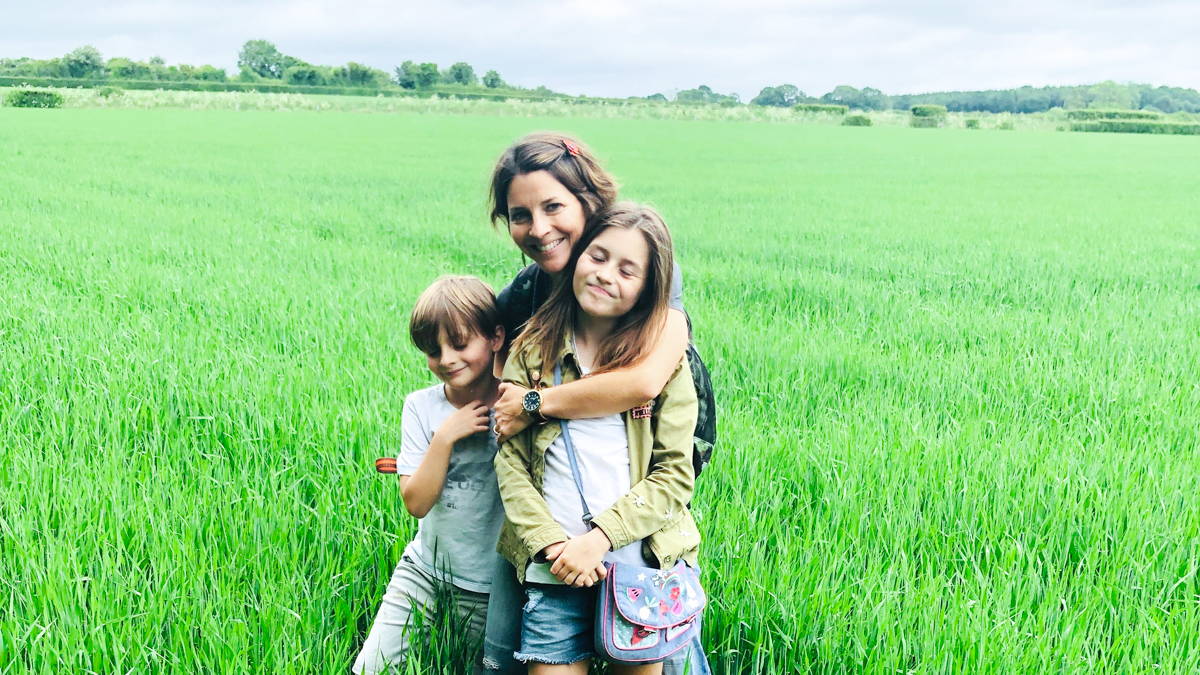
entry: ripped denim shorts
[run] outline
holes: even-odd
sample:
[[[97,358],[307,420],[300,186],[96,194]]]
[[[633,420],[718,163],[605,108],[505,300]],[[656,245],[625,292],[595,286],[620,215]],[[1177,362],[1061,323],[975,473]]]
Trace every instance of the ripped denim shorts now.
[[[568,664],[591,658],[594,654],[593,629],[597,588],[577,588],[569,586],[530,583],[525,586],[526,602],[523,608],[520,649],[513,657],[524,663]]]

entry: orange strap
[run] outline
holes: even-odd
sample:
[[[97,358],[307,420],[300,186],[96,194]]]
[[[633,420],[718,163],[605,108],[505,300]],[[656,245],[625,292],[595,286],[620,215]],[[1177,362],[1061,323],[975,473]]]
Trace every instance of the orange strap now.
[[[384,474],[393,474],[397,473],[397,463],[395,458],[389,457],[375,459],[375,467],[377,472]]]

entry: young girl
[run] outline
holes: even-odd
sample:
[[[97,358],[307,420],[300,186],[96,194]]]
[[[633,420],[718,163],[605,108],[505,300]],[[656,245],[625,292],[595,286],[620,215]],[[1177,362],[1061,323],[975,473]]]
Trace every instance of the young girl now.
[[[529,673],[586,673],[593,651],[595,585],[605,574],[604,562],[624,562],[667,569],[681,559],[695,566],[700,536],[688,509],[694,479],[692,459],[697,400],[689,367],[682,357],[656,400],[620,414],[571,421],[570,427],[585,499],[594,517],[588,528],[559,424],[533,425],[503,443],[495,464],[506,517],[498,546],[527,589],[517,658],[529,664]],[[503,379],[533,389],[553,380],[556,367],[565,382],[626,367],[640,359],[660,336],[669,305],[673,258],[669,232],[659,216],[647,207],[622,202],[598,214],[572,248],[558,284],[513,345]],[[662,663],[614,668],[616,673],[661,674]]]

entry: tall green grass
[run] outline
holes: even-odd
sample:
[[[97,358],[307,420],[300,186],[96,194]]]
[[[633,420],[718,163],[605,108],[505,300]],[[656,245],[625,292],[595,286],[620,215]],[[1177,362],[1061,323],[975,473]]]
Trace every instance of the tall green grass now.
[[[522,265],[512,245],[485,225],[485,184],[494,157],[513,138],[540,127],[572,130],[602,152],[629,197],[657,204],[675,232],[698,343],[712,367],[721,406],[721,448],[696,488],[706,586],[713,600],[704,636],[716,672],[1192,672],[1200,668],[1200,411],[1199,142],[1195,138],[1036,133],[1004,134],[724,122],[163,110],[4,110],[0,114],[0,458],[0,673],[118,672],[341,673],[351,664],[414,522],[404,514],[394,480],[374,475],[371,459],[396,451],[403,395],[432,381],[406,335],[406,312],[422,287],[442,272],[474,273],[499,286]],[[411,668],[444,669],[445,643]]]

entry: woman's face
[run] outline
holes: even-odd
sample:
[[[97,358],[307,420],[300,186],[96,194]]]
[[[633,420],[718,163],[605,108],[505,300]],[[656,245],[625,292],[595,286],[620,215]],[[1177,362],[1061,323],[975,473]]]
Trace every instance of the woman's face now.
[[[507,194],[509,232],[515,244],[547,274],[556,275],[566,267],[572,246],[582,234],[586,218],[583,206],[580,200],[547,171],[541,170],[513,177]]]

